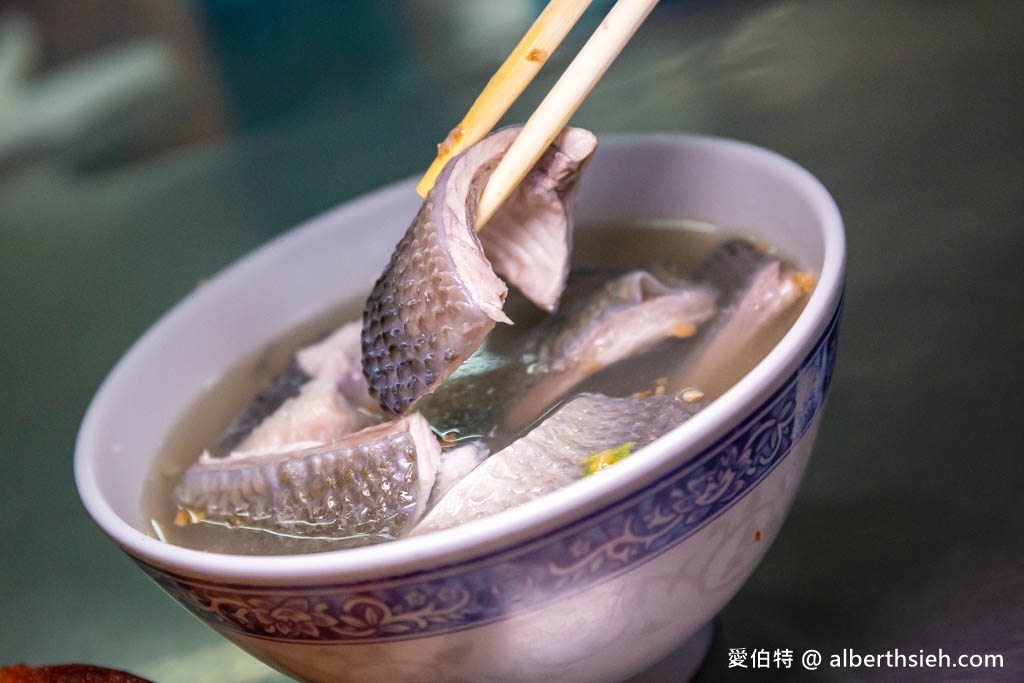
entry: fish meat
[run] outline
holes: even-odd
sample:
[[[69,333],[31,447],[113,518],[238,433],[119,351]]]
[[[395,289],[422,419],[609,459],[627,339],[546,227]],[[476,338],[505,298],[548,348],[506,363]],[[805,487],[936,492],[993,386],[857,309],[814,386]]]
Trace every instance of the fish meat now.
[[[428,510],[450,490],[456,484],[484,461],[490,455],[490,450],[482,440],[475,440],[442,451],[433,486],[427,505]]]
[[[226,455],[236,448],[251,435],[254,430],[271,415],[281,408],[288,400],[296,398],[304,386],[313,378],[293,360],[287,368],[279,374],[251,400],[220,437],[214,450],[221,455]]]
[[[375,422],[368,410],[372,406],[361,370],[360,321],[350,321],[323,339],[296,352],[291,364],[254,398],[228,428],[215,447],[215,455],[226,455],[236,450],[246,451],[274,449],[301,442],[330,443]]]
[[[603,367],[648,347],[660,339],[671,336],[691,336],[695,331],[695,327],[715,314],[717,293],[708,287],[664,282],[645,270],[636,270],[608,281],[561,315],[550,318],[537,327],[526,344],[526,352],[535,366],[533,372],[562,373],[581,367]]]
[[[644,268],[609,277],[607,273],[572,273],[569,287],[579,294],[569,299],[561,311],[542,320],[525,335],[506,329],[495,330],[480,349],[437,390],[424,398],[417,406],[439,434],[454,434],[460,439],[487,437],[495,449],[508,444],[571,389],[604,368],[650,349],[666,337],[688,337],[716,313],[717,290],[676,277],[670,271],[657,269],[657,277]]]
[[[322,340],[299,350],[296,354],[296,364],[305,372],[313,376],[328,376],[332,378],[340,394],[356,408],[367,408],[371,403],[366,381],[362,373],[361,320],[357,319],[344,324]]]
[[[425,419],[415,412],[380,425],[371,426],[330,444],[291,444],[286,451],[234,451],[229,457],[215,458],[206,453],[184,475],[172,493],[183,523],[202,522],[264,530],[290,536],[342,538],[369,534],[379,538],[396,538],[410,529],[422,515],[435,480],[442,450]]]
[[[597,394],[581,394],[561,407],[527,434],[488,458],[452,487],[429,511],[410,533],[416,535],[450,527],[520,505],[563,487],[585,476],[587,459],[606,450],[632,444],[632,449],[639,449],[681,424],[703,407],[703,402],[687,403],[667,394],[618,398]]]
[[[534,172],[528,174],[478,235],[482,247],[495,272],[511,283],[540,309],[551,313],[556,309],[568,275],[572,238],[572,197],[579,185],[579,179],[596,147],[596,137],[581,129],[568,129],[553,144],[548,158],[541,158]]]
[[[313,378],[301,386],[297,395],[287,400],[275,411],[258,424],[232,451],[279,450],[298,443],[330,443],[371,424],[372,419],[368,414],[357,409],[339,392],[333,377],[322,375]]]
[[[399,414],[408,411],[421,396],[433,390],[479,347],[496,322],[512,323],[502,309],[508,289],[495,270],[502,272],[511,284],[535,297],[541,306],[553,308],[566,278],[571,224],[568,207],[582,169],[597,145],[591,132],[570,127],[562,131],[518,189],[494,215],[482,239],[476,233],[475,214],[477,201],[490,173],[519,132],[517,127],[497,132],[468,149],[445,167],[369,296],[364,309],[362,333],[362,368],[371,394],[386,413]],[[559,251],[550,243],[563,244]]]
[[[774,345],[775,337],[764,332],[776,326],[789,327],[790,319],[798,310],[796,304],[807,295],[806,275],[744,239],[733,239],[724,243],[712,253],[698,271],[697,278],[722,291],[722,310],[715,322],[702,335],[697,346],[673,375],[675,385],[695,388],[710,398],[718,395],[748,372],[756,359],[761,357]],[[756,348],[759,339],[768,344],[769,348]]]
[[[709,287],[671,279],[665,276],[661,279],[641,268],[608,281],[561,313],[546,320],[534,330],[527,341],[524,356],[531,384],[507,415],[506,424],[510,426],[526,425],[539,409],[550,404],[589,376],[623,359],[650,349],[658,342],[670,337],[685,338],[695,335],[699,325],[715,316],[717,292]]]

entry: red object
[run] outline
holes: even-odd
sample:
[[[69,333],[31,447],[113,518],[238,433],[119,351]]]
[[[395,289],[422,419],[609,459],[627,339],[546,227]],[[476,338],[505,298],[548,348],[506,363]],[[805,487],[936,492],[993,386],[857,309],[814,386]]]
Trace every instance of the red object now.
[[[147,680],[123,671],[82,664],[69,664],[32,667],[22,664],[0,668],[0,683],[152,683]]]

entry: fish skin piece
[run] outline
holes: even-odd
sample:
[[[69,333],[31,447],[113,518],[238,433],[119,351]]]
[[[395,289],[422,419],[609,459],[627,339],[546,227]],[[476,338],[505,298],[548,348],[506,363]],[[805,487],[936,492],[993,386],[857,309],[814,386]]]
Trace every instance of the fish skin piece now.
[[[642,268],[608,281],[561,315],[550,319],[538,327],[527,342],[526,353],[533,357],[540,372],[560,372],[584,364],[596,364],[602,367],[648,347],[661,338],[672,335],[676,325],[685,324],[697,325],[711,318],[717,310],[715,303],[718,293],[707,287],[681,283],[666,284]]]
[[[249,436],[254,429],[276,411],[287,401],[299,395],[303,386],[313,378],[293,360],[288,367],[276,376],[272,382],[261,390],[232,422],[219,439],[216,448],[217,452],[226,454],[232,451]]]
[[[765,266],[778,261],[748,240],[735,237],[724,242],[716,248],[699,267],[696,274],[698,280],[709,282],[722,291],[724,295],[734,298],[740,295],[749,285],[756,272]]]
[[[480,242],[495,271],[513,285],[540,309],[551,313],[556,309],[568,275],[572,238],[572,199],[579,186],[581,175],[597,146],[597,137],[584,129],[568,129],[552,143],[538,163],[543,172],[529,173],[479,234]]]
[[[342,395],[333,376],[327,373],[315,377],[302,385],[297,396],[288,399],[275,411],[263,420],[232,450],[240,452],[274,450],[285,450],[292,444],[310,442],[325,444],[336,441],[371,424],[373,420],[368,414],[357,409]]]
[[[703,402],[685,403],[669,395],[616,398],[598,394],[582,394],[565,404],[526,435],[487,459],[451,488],[412,530],[411,536],[447,528],[469,521],[488,516],[533,500],[582,478],[586,471],[585,459],[605,450],[634,442],[637,450],[684,422],[703,407]]]
[[[185,473],[173,493],[174,503],[192,519],[232,526],[243,526],[296,536],[339,537],[365,535],[394,539],[410,529],[424,512],[440,458],[440,447],[424,418],[417,413],[362,430],[334,443],[303,448],[293,444],[291,451],[237,452],[226,458],[214,458],[206,454]]]
[[[436,390],[421,397],[416,407],[428,420],[436,433],[443,435],[454,432],[460,442],[475,438],[487,437],[492,450],[499,449],[512,441],[515,435],[501,435],[495,442],[495,436],[501,424],[501,416],[518,394],[529,386],[530,378],[522,361],[524,343],[531,329],[548,315],[529,302],[519,291],[511,290],[504,309],[516,322],[515,326],[499,326],[492,330],[481,346]]]
[[[342,325],[324,338],[297,351],[288,367],[280,373],[250,401],[222,435],[213,450],[218,455],[226,455],[235,450],[252,450],[276,447],[290,442],[311,441],[326,443],[369,425],[372,420],[365,411],[373,406],[361,369],[360,319]],[[307,427],[302,427],[303,415],[308,412]]]
[[[363,371],[371,393],[386,413],[400,414],[410,409],[420,396],[433,390],[473,353],[497,322],[512,323],[502,310],[508,288],[493,270],[475,229],[476,203],[490,173],[519,132],[517,127],[499,131],[466,150],[445,167],[373,288],[364,308],[362,333]],[[567,127],[526,178],[521,189],[495,215],[500,235],[513,235],[509,213],[519,220],[532,207],[547,216],[521,233],[527,242],[541,225],[559,234],[562,241],[569,241],[569,210],[553,211],[552,197],[563,204],[569,201],[578,172],[586,159],[569,158],[561,150],[587,147],[575,141],[593,134]],[[528,281],[536,276],[512,265],[505,270],[513,283],[529,288]],[[558,292],[564,284],[567,265],[559,262],[553,267],[547,262],[547,276],[558,280]],[[549,182],[540,180],[549,171],[555,178]],[[498,257],[501,264],[511,264],[511,259]]]
[[[529,424],[538,407],[548,405],[592,374],[620,360],[647,350],[663,339],[677,335],[680,329],[694,329],[715,315],[717,292],[710,287],[677,281],[666,284],[645,270],[635,270],[609,281],[555,317],[549,319],[536,328],[526,343],[526,356],[530,365],[530,374],[536,378],[507,415],[506,424],[513,427]]]
[[[698,271],[698,277],[723,291],[723,309],[713,325],[703,333],[697,346],[674,374],[674,385],[695,387],[710,397],[716,396],[737,381],[750,369],[739,361],[765,330],[779,323],[807,293],[794,279],[795,271],[775,257],[746,240],[734,239],[724,243],[712,253]]]
[[[717,312],[715,305],[717,291],[667,272],[654,276],[646,268],[617,274],[572,272],[565,298],[569,304],[524,334],[511,328],[495,329],[482,346],[438,390],[424,397],[417,406],[438,433],[455,432],[462,438],[488,437],[496,449],[506,445],[564,394],[591,375],[616,362],[645,351],[675,331],[675,325],[693,326],[694,330]],[[499,359],[494,363],[481,362],[491,358]],[[488,351],[501,342],[493,355]]]

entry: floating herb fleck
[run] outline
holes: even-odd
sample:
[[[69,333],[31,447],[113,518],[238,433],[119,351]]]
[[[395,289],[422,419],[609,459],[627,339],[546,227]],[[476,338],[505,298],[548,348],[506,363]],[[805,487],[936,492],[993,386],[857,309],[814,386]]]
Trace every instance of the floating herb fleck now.
[[[636,442],[629,442],[616,447],[607,449],[589,457],[582,461],[585,466],[585,477],[602,470],[606,469],[610,466],[632,454],[632,450],[636,446]]]

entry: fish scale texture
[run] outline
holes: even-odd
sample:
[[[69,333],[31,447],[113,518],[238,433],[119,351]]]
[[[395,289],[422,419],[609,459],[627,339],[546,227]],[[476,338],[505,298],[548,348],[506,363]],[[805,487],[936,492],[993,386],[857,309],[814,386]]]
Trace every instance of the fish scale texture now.
[[[566,127],[488,224],[490,252],[476,235],[476,203],[489,175],[518,133],[518,128],[508,128],[488,136],[451,161],[442,171],[412,224],[396,247],[387,268],[376,283],[364,307],[362,335],[363,371],[371,394],[385,413],[401,414],[447,378],[478,347],[497,322],[512,323],[502,311],[509,284],[515,285],[543,309],[552,310],[564,286],[571,233],[569,205],[581,172],[597,144],[592,132]]]
[[[586,459],[605,450],[632,443],[634,449],[639,449],[684,422],[704,406],[700,403],[684,403],[668,395],[614,398],[598,394],[582,394],[564,405],[525,436],[487,459],[448,491],[413,530],[414,535],[451,527],[521,505],[583,478],[586,468]]]
[[[432,200],[428,198],[413,224],[398,244],[386,269],[376,283],[364,309],[362,338],[363,352],[363,369],[370,391],[383,410],[396,414],[406,411],[419,396],[429,391],[434,384],[445,377],[477,348],[496,323],[473,303],[459,277],[439,226],[430,217],[434,210]]]
[[[432,485],[433,481],[420,482],[421,470],[416,459],[431,456],[417,453],[417,444],[406,421],[412,418],[423,420],[417,414],[409,418],[365,430],[358,437],[324,446],[309,448],[285,455],[275,454],[225,458],[205,458],[187,471],[175,491],[175,500],[178,506],[208,521],[259,528],[294,535],[344,535],[369,534],[395,537],[416,521],[419,490],[423,484]]]

